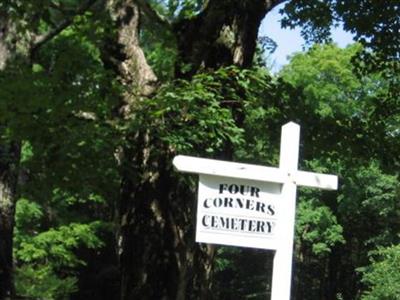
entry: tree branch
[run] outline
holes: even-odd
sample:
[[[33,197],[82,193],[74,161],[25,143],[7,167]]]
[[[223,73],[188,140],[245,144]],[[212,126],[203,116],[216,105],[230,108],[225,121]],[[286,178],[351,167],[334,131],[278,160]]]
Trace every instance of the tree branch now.
[[[43,34],[36,37],[32,47],[31,50],[31,56],[33,57],[34,55],[39,49],[41,47],[45,44],[51,40],[68,27],[72,24],[75,17],[83,14],[88,10],[95,4],[97,0],[89,0],[83,4],[71,15],[67,17],[54,28],[51,30]]]
[[[147,0],[136,0],[136,2],[143,13],[153,21],[162,26],[166,26],[168,30],[172,29],[172,25],[170,21],[164,16],[163,16],[156,11],[150,4]]]

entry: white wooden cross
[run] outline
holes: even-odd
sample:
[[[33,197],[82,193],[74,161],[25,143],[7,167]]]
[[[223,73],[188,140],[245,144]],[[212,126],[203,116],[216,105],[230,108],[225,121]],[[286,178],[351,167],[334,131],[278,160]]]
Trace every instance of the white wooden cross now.
[[[172,162],[178,171],[200,174],[199,195],[197,213],[196,241],[200,242],[261,248],[275,250],[273,269],[271,300],[290,300],[294,227],[297,185],[332,190],[337,189],[338,181],[337,176],[302,171],[298,170],[300,126],[292,121],[282,126],[279,168],[237,163],[186,156],[176,156]]]

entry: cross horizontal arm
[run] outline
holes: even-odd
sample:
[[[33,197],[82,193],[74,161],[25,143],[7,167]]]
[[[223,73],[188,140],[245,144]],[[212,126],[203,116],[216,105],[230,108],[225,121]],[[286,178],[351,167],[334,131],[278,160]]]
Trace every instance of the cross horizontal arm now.
[[[245,179],[269,182],[284,183],[287,179],[287,174],[277,168],[248,164],[230,162],[218,160],[201,158],[179,155],[174,158],[173,163],[177,170],[183,172],[203,174],[210,175]]]
[[[183,172],[210,175],[236,178],[261,181],[265,182],[284,183],[289,180],[293,181],[296,185],[331,190],[336,190],[338,185],[338,180],[337,176],[296,170],[291,174],[289,174],[285,171],[278,168],[261,166],[257,165],[230,162],[219,160],[201,158],[188,156],[178,155],[173,159],[173,164],[179,172]]]
[[[296,185],[311,187],[329,190],[337,190],[338,186],[338,178],[336,175],[332,175],[309,172],[301,171],[296,171],[294,178]]]

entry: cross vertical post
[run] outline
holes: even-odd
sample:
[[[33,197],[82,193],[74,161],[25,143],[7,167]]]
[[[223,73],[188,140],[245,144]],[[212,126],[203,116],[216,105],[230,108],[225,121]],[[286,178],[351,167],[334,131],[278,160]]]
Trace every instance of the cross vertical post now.
[[[281,137],[280,158],[279,168],[287,174],[287,179],[282,186],[282,213],[286,215],[281,218],[287,222],[280,227],[280,234],[282,238],[275,253],[273,265],[271,300],[290,300],[292,265],[294,226],[295,218],[296,196],[297,188],[295,180],[295,176],[298,166],[300,131],[300,126],[291,121],[282,127]]]

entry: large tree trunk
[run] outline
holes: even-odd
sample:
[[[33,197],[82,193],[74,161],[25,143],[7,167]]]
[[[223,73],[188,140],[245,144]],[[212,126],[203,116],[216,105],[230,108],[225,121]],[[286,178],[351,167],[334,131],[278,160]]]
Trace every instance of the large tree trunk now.
[[[10,48],[10,43],[6,41],[9,39],[9,34],[11,29],[8,17],[4,12],[0,12],[0,71],[4,70],[7,62],[9,59],[11,55],[12,50]]]
[[[13,274],[13,258],[12,254],[13,250],[13,239],[14,219],[16,199],[16,192],[18,168],[20,149],[18,143],[0,144],[0,299],[11,299],[14,293]]]
[[[126,136],[127,145],[117,150],[121,173],[121,181],[120,200],[117,217],[119,228],[117,235],[121,282],[121,299],[160,299],[165,298],[165,284],[161,277],[167,277],[166,270],[161,267],[164,260],[165,238],[160,236],[160,231],[165,227],[164,216],[160,207],[160,197],[156,194],[162,195],[166,193],[157,183],[157,178],[165,167],[160,165],[155,166],[155,174],[151,175],[148,164],[151,151],[151,145],[147,132],[133,132]],[[127,0],[110,0],[105,4],[110,18],[110,25],[113,29],[103,48],[102,58],[106,66],[114,71],[123,90],[117,110],[117,116],[123,121],[131,116],[132,110],[139,101],[144,101],[154,90],[157,79],[147,62],[139,43],[140,10],[136,2]],[[167,180],[162,179],[161,183],[167,185]]]
[[[16,199],[16,191],[18,168],[20,149],[18,143],[7,140],[0,140],[0,299],[11,299],[14,293],[13,272],[13,258],[12,254],[13,248],[13,238],[14,218]],[[13,44],[9,42],[12,34],[12,27],[7,16],[4,12],[0,12],[0,72],[4,70],[14,51]],[[5,125],[0,123],[0,134],[4,134],[3,130]]]
[[[189,77],[202,69],[213,69],[234,64],[240,67],[248,68],[252,65],[254,55],[256,47],[259,26],[266,13],[283,1],[254,0],[250,1],[236,0],[211,0],[207,2],[204,10],[197,16],[193,18],[183,20],[173,26],[177,37],[179,56],[177,63],[176,72],[179,77]]]
[[[200,246],[194,243],[194,192],[178,184],[171,166],[173,155],[157,138],[144,131],[131,133],[126,136],[127,145],[118,151],[121,165],[121,187],[118,219],[119,221],[118,246],[121,276],[121,299],[212,299],[211,288],[211,281],[214,247],[205,245]],[[199,15],[174,25],[173,30],[176,35],[178,51],[176,76],[189,78],[203,69],[213,69],[234,64],[240,67],[249,67],[253,59],[259,25],[266,12],[279,2],[256,0],[251,1],[233,0],[210,0]],[[144,8],[144,1],[108,0],[107,5],[114,29],[114,34],[103,49],[103,62],[115,71],[122,86],[126,88],[121,96],[121,104],[118,110],[121,121],[130,117],[137,103],[145,101],[155,91],[157,79],[148,64],[139,43],[139,32],[140,20],[139,7]],[[187,72],[183,72],[185,63],[193,67]],[[221,155],[229,156],[229,150]]]
[[[155,89],[155,85],[157,82],[157,78],[147,62],[143,51],[139,44],[140,14],[139,8],[135,1],[125,0],[108,0],[106,3],[106,8],[109,14],[111,25],[116,32],[111,33],[103,48],[103,53],[102,58],[106,66],[114,70],[120,83],[126,90],[122,98],[121,108],[128,108],[124,105],[132,106],[142,97],[149,96]],[[129,108],[128,111],[120,111],[120,115],[123,119],[129,116]]]

